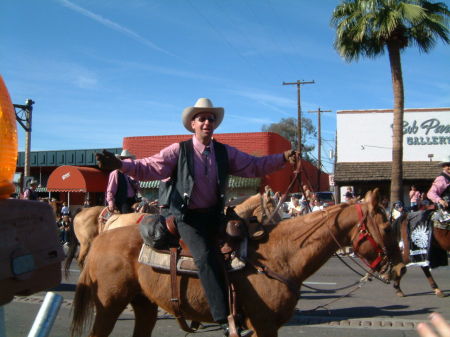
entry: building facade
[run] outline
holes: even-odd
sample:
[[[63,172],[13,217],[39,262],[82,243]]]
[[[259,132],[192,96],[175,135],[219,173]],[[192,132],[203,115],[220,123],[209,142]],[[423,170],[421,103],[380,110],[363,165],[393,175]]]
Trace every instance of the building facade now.
[[[392,154],[392,133],[393,111],[388,109],[380,110],[343,110],[337,111],[337,131],[336,162],[334,180],[341,197],[347,186],[353,186],[356,194],[363,196],[367,190],[378,187],[384,196],[389,197],[390,189]],[[441,169],[438,164],[441,158],[450,153],[450,108],[424,108],[420,109],[404,109],[403,146],[403,200],[408,204],[409,199],[408,192],[413,183],[420,191],[427,192],[436,176],[440,173]]]
[[[98,181],[99,174],[82,168],[96,168],[95,154],[103,149],[89,149],[87,150],[71,150],[31,152],[30,157],[31,169],[31,177],[23,177],[24,153],[19,153],[16,177],[19,186],[25,178],[29,179],[33,178],[39,181],[38,190],[42,197],[55,197],[61,201],[69,201],[75,207],[82,204],[86,197],[92,199],[96,205],[101,203],[104,198],[104,193],[99,193],[99,183],[90,183],[90,181]],[[252,133],[241,133],[219,134],[214,135],[216,140],[230,145],[252,155],[260,156],[278,153],[288,150],[291,146],[288,140],[278,134],[269,132],[256,132]],[[273,191],[285,192],[293,176],[293,168],[287,165],[284,169],[269,175],[259,178],[250,178],[230,177],[227,195],[228,198],[254,194],[263,191],[265,186],[269,185]],[[122,148],[109,148],[108,151],[119,154],[123,148],[128,150],[138,158],[144,158],[155,154],[168,145],[189,139],[193,135],[171,135],[167,136],[154,136],[128,137],[124,138]],[[330,188],[328,174],[321,172],[309,162],[302,161],[302,181],[314,191],[326,191]],[[141,181],[140,185],[141,195],[151,200],[158,198],[159,181]],[[299,189],[296,183],[292,191],[296,193]],[[320,186],[318,186],[318,176],[320,176]],[[51,181],[51,187],[46,185]],[[92,180],[93,176],[98,177]]]

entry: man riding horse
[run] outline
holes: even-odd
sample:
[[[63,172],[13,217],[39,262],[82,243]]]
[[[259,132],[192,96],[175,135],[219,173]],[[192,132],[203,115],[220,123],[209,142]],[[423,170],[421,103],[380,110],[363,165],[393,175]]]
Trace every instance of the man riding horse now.
[[[231,146],[213,140],[213,133],[223,120],[225,110],[221,107],[215,107],[208,98],[199,98],[194,106],[185,108],[182,113],[182,123],[188,131],[194,133],[192,139],[171,145],[163,149],[157,154],[145,159],[120,161],[107,151],[97,155],[98,167],[108,170],[117,169],[141,180],[151,180],[171,178],[169,213],[175,216],[180,236],[187,245],[199,270],[199,277],[206,294],[213,319],[224,329],[225,336],[229,336],[227,296],[222,264],[218,259],[214,238],[217,234],[224,207],[225,195],[229,174],[244,177],[261,177],[284,167],[287,161],[294,163],[299,155],[294,151],[289,150],[282,153],[259,157],[249,155]],[[239,329],[239,336],[248,336],[252,334],[251,330]]]
[[[448,210],[449,206],[450,196],[450,155],[448,155],[440,161],[440,166],[442,166],[443,170],[439,176],[435,179],[430,189],[427,194],[427,197],[435,203],[435,204],[440,205],[445,209]]]

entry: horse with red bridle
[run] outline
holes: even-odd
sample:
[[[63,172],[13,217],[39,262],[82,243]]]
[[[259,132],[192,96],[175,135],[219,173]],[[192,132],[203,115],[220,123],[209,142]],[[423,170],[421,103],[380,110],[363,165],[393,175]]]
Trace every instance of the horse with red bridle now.
[[[257,337],[274,337],[278,335],[278,329],[291,318],[297,303],[302,283],[315,272],[342,246],[351,245],[354,241],[355,253],[385,279],[398,279],[404,270],[399,249],[390,229],[390,225],[384,211],[379,204],[379,194],[376,190],[366,195],[364,203],[349,204],[345,203],[303,216],[284,220],[275,225],[267,225],[268,235],[261,241],[249,241],[247,266],[240,271],[230,273],[229,277],[236,289],[240,311],[245,325],[254,331]],[[150,336],[156,322],[158,307],[172,313],[170,275],[138,262],[138,257],[143,241],[140,235],[138,226],[130,226],[101,233],[94,241],[79,279],[73,304],[72,335],[80,335],[86,322],[92,317],[95,307],[95,320],[89,336],[102,337],[110,334],[121,313],[130,302],[135,315],[134,337]],[[212,322],[211,316],[203,289],[197,277],[183,274],[177,276],[180,289],[181,310],[186,318],[199,322]]]

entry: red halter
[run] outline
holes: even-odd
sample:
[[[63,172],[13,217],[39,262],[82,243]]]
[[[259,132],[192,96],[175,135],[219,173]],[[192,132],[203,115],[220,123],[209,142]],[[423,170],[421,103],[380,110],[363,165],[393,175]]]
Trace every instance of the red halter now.
[[[359,231],[355,240],[353,240],[353,249],[360,259],[373,270],[375,270],[383,260],[385,256],[384,251],[380,246],[374,239],[372,235],[367,228],[367,216],[363,215],[362,209],[360,204],[355,204],[356,208],[358,211],[359,223],[358,225]],[[359,254],[358,255],[358,250],[364,241],[369,241],[372,246],[377,254],[378,255],[376,259],[370,263],[370,262]]]

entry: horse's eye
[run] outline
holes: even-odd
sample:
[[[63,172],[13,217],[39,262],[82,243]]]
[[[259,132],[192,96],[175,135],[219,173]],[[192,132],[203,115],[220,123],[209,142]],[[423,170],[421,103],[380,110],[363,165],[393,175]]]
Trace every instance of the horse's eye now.
[[[385,228],[384,231],[386,233],[390,233],[391,231],[391,227],[389,226]]]

